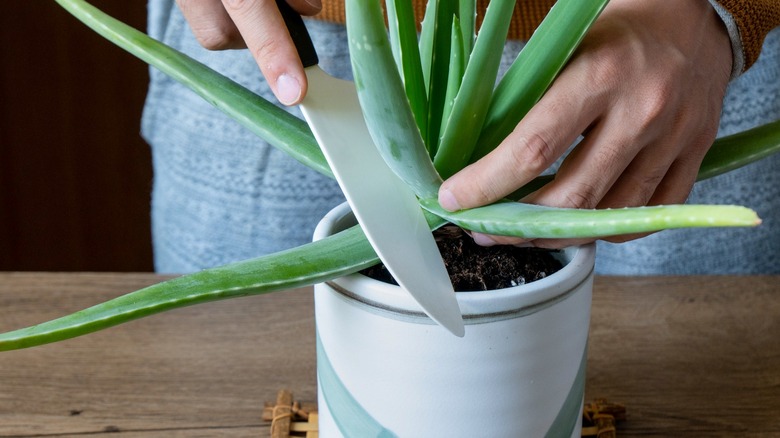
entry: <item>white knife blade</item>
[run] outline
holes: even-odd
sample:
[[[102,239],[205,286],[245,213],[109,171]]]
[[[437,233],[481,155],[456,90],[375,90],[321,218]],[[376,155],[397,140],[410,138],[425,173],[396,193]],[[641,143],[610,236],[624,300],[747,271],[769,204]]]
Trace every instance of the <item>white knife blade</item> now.
[[[316,53],[301,18],[282,0],[277,0],[278,4],[303,63],[308,81],[308,91],[300,107],[338,182],[355,216],[380,259],[400,285],[413,297],[428,316],[457,336],[463,336],[465,332],[461,311],[439,251],[414,193],[387,165],[374,144],[363,117],[354,83],[330,76],[317,65]]]

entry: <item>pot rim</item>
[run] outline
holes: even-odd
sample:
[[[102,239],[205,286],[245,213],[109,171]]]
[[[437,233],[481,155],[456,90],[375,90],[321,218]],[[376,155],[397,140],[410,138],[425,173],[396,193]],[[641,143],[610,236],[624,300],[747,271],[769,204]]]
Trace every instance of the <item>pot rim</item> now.
[[[533,282],[508,288],[489,291],[456,292],[457,300],[466,323],[477,323],[486,318],[516,317],[535,312],[566,298],[569,294],[579,289],[579,285],[592,279],[595,260],[595,243],[569,247],[561,251],[559,258],[564,265],[562,269],[547,277]],[[400,287],[372,279],[359,273],[355,273],[326,283],[343,296],[382,311],[405,315],[412,318],[428,318],[412,297]],[[315,241],[353,225],[355,221],[347,202],[339,205],[326,214],[317,226],[314,233]]]

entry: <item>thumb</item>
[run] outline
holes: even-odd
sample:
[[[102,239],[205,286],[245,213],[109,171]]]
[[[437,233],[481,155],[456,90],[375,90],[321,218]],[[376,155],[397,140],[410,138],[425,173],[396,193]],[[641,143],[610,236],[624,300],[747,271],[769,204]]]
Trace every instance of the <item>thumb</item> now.
[[[445,209],[452,211],[486,205],[505,197],[537,176],[551,165],[557,157],[557,150],[539,134],[524,136],[516,132],[509,136],[493,151],[478,161],[460,171],[445,181],[439,189],[438,198],[440,205]]]

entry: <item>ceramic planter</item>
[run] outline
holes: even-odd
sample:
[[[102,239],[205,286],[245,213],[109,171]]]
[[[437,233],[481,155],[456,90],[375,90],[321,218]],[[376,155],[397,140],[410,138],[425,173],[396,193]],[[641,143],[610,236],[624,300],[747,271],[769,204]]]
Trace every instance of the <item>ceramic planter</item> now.
[[[580,437],[595,246],[587,245],[567,249],[559,255],[566,266],[555,274],[533,283],[496,291],[457,293],[466,324],[466,337],[458,338],[433,323],[401,288],[357,274],[314,286],[317,336],[318,397],[320,432],[322,437],[425,436],[467,437],[493,436],[553,437]],[[355,223],[347,205],[343,204],[327,214],[315,230],[315,241]]]

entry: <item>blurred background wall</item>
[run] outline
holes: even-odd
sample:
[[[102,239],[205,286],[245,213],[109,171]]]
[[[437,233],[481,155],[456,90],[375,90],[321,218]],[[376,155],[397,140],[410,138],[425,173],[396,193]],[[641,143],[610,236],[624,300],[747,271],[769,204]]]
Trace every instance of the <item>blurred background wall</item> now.
[[[149,208],[152,175],[150,152],[140,136],[140,118],[148,77],[146,65],[96,35],[50,0],[4,0],[0,20],[0,270],[107,271],[151,271],[152,265]],[[139,29],[145,29],[146,1],[91,0],[93,4]]]

